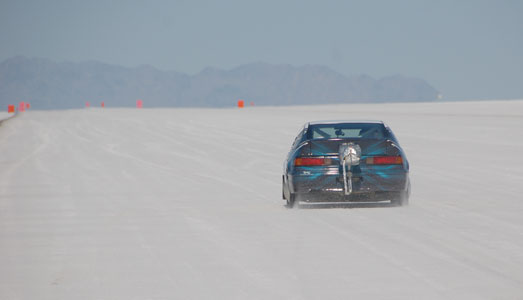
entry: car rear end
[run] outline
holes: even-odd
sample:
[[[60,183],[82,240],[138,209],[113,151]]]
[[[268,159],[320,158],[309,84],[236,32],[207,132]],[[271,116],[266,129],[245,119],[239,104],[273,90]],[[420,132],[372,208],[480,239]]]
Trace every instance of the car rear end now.
[[[289,156],[287,163],[287,178],[289,191],[297,197],[298,201],[313,202],[379,201],[385,200],[398,201],[409,192],[409,165],[404,153],[391,131],[381,121],[371,123],[346,123],[310,124],[303,140]],[[348,166],[341,152],[348,147],[358,148],[358,162],[353,161]]]

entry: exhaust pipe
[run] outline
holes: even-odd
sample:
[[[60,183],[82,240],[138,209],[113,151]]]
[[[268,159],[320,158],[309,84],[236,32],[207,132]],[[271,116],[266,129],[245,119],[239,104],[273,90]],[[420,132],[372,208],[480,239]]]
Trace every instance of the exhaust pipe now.
[[[339,155],[340,163],[342,167],[343,171],[344,193],[346,195],[350,195],[352,192],[352,176],[351,167],[354,166],[359,165],[361,156],[361,147],[358,145],[351,142],[349,143],[344,143],[340,144],[339,151]]]

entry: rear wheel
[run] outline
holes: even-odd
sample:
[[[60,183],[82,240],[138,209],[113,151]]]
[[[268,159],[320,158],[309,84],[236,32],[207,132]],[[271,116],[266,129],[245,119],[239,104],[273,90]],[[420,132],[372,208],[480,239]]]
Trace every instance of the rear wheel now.
[[[297,203],[296,198],[296,194],[292,193],[290,193],[290,197],[286,198],[287,207],[290,208],[294,208]]]
[[[399,192],[394,199],[391,200],[392,205],[397,206],[405,206],[409,204],[410,190],[410,180],[407,187],[407,190]]]
[[[405,206],[409,204],[409,197],[407,191],[401,191],[403,192],[399,192],[391,201],[391,204],[394,206]]]

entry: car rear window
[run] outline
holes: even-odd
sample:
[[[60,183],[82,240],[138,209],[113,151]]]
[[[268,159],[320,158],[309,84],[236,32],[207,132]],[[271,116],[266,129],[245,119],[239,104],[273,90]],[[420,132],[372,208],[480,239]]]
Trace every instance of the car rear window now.
[[[343,138],[351,138],[374,139],[382,139],[386,136],[384,125],[379,123],[338,123],[336,124],[322,124],[310,125],[307,134],[307,139],[320,139]]]

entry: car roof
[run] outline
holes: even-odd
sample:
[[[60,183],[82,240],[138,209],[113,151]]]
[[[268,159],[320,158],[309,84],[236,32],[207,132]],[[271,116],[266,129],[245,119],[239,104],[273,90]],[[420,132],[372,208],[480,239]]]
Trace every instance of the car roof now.
[[[309,125],[329,124],[345,124],[349,123],[356,124],[366,124],[364,123],[371,124],[383,124],[383,121],[377,120],[325,120],[321,121],[313,121],[306,123]]]

